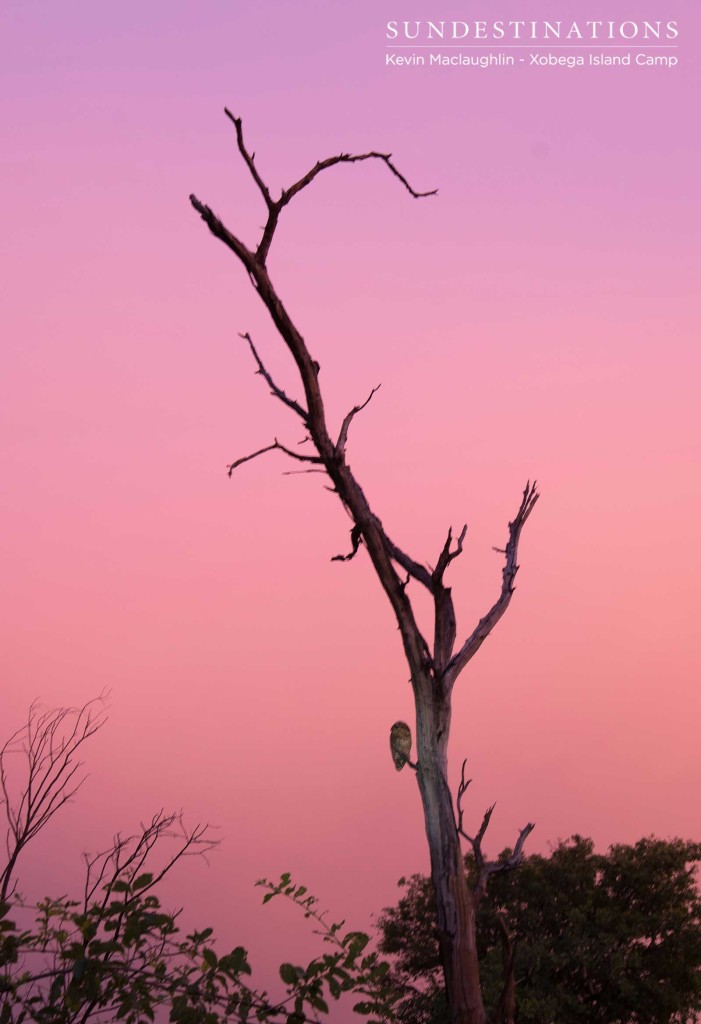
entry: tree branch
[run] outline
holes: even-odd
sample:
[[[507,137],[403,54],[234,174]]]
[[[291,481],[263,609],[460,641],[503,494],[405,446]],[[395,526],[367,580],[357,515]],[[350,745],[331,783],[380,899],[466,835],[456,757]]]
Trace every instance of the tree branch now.
[[[411,578],[412,577],[422,584],[431,592],[433,587],[431,574],[427,568],[414,560],[395,544],[385,535],[386,543],[391,558],[407,572]]]
[[[248,455],[240,458],[230,464],[227,468],[228,475],[231,477],[235,469],[246,462],[256,458],[261,455],[270,451],[279,450],[290,457],[299,461],[318,464],[322,462],[321,458],[317,456],[300,455],[281,444],[275,438],[274,443]]]
[[[460,835],[472,842],[470,838],[465,832],[463,826],[463,813],[462,800],[464,795],[473,779],[465,779],[465,771],[467,764],[467,758],[464,758],[461,768],[461,780],[459,784],[456,800],[456,804],[458,813],[458,819],[457,828]]]
[[[452,540],[452,528],[449,529],[446,541],[440,555],[435,569],[432,574],[434,585],[442,583],[443,576],[449,564],[463,552],[463,544],[467,531],[467,523],[462,528],[455,547],[451,552],[450,547]]]
[[[306,174],[287,190],[283,190],[280,201],[282,206],[286,205],[295,195],[310,184],[318,174],[332,166],[342,163],[353,163],[375,159],[381,160],[395,177],[401,182],[413,198],[423,198],[437,195],[438,189],[422,192],[415,191],[408,181],[395,166],[391,159],[391,155],[372,151],[361,155],[341,154],[320,161]]]
[[[233,122],[236,131],[238,148],[256,184],[264,199],[269,210],[273,209],[276,204],[272,200],[269,190],[258,173],[254,163],[255,155],[248,152],[243,139],[242,122],[241,118],[236,118],[226,107],[224,110],[226,116]]]
[[[362,533],[359,525],[354,525],[351,531],[351,539],[352,549],[350,553],[346,555],[340,555],[332,556],[331,560],[344,561],[349,561],[357,554],[362,540]]]
[[[348,430],[351,422],[354,416],[365,408],[368,404],[381,385],[378,385],[372,389],[367,399],[360,406],[354,406],[346,416],[343,421],[335,447],[336,452],[339,456],[344,452],[347,439]]]
[[[444,674],[452,656],[457,632],[455,611],[450,588],[445,586],[443,582],[444,574],[450,563],[462,553],[464,540],[467,532],[467,525],[465,523],[457,540],[455,548],[451,549],[452,535],[452,527],[448,532],[447,538],[439,556],[437,564],[431,575],[431,589],[434,599],[434,659],[442,687],[446,687]]]
[[[323,170],[341,163],[354,163],[374,159],[381,160],[414,198],[422,198],[435,195],[438,191],[417,192],[392,162],[391,155],[372,151],[361,155],[341,154],[320,161],[288,189],[283,189],[278,200],[273,200],[267,186],[261,177],[255,165],[255,154],[248,151],[243,138],[242,121],[225,108],[225,114],[235,126],[238,148],[247,167],[266,204],[268,211],[268,217],[261,240],[255,252],[255,260],[264,267],[282,209],[290,202],[292,198],[310,184]],[[191,200],[196,209],[202,212],[194,201],[195,197],[191,196]]]
[[[86,778],[74,779],[84,763],[74,758],[81,746],[104,725],[106,718],[105,705],[108,694],[104,693],[79,708],[61,708],[41,712],[36,701],[30,707],[26,724],[14,733],[0,749],[0,805],[4,806],[7,823],[6,843],[7,861],[0,873],[0,903],[13,891],[12,877],[19,857],[26,845],[43,829],[58,810],[75,795]],[[26,779],[22,784],[19,798],[13,805],[6,767],[8,756],[22,754],[26,763]]]
[[[242,338],[247,341],[258,367],[257,373],[263,376],[270,388],[273,395],[299,415],[306,425],[308,419],[308,412],[298,403],[293,399],[289,398],[283,390],[277,386],[263,364],[248,332],[238,335]]]
[[[490,862],[484,862],[482,866],[475,891],[475,895],[478,899],[485,891],[489,877],[494,874],[502,873],[516,869],[521,861],[525,840],[535,827],[535,823],[528,823],[520,832],[513,852],[507,859]]]
[[[338,163],[349,163],[379,158],[415,198],[432,193],[417,193],[387,155],[373,152],[354,156],[343,154],[320,162],[268,207],[269,214],[263,237],[255,252],[250,251],[195,194],[190,196],[191,204],[204,220],[212,234],[221,240],[242,262],[254,286],[297,365],[304,387],[310,435],[338,495],[360,529],[379,580],[389,599],[398,622],[405,652],[414,677],[418,678],[431,662],[427,657],[427,644],[418,627],[411,605],[393,565],[393,559],[403,559],[417,573],[417,566],[389,543],[360,486],[329,436],[325,418],[324,405],[318,381],[318,364],[312,357],[302,336],[290,318],[268,274],[265,262],[280,210],[322,171]],[[259,176],[241,136],[242,155],[254,180]],[[247,458],[252,458],[272,448],[268,447]],[[424,573],[419,573],[416,578],[431,579]],[[240,459],[231,468],[241,464]]]
[[[191,194],[189,198],[192,206],[200,215],[207,225],[210,231],[239,257],[250,273],[255,261],[254,253],[247,248],[242,241],[230,232],[209,207],[199,201],[195,195]],[[257,287],[256,282],[252,278],[254,287]]]
[[[507,609],[514,591],[514,581],[518,568],[517,560],[519,538],[524,525],[539,497],[535,480],[532,484],[528,482],[524,490],[521,503],[515,518],[509,525],[509,538],[505,549],[499,549],[505,556],[505,563],[502,573],[502,587],[499,597],[487,614],[483,617],[457,653],[451,658],[444,675],[445,685],[450,689],[465,666],[474,655]]]
[[[494,874],[501,873],[515,869],[522,859],[523,847],[526,839],[535,826],[534,823],[528,823],[520,832],[514,850],[508,858],[503,857],[499,860],[491,862],[486,860],[482,848],[482,843],[496,805],[492,804],[485,812],[479,829],[473,838],[464,829],[463,823],[464,815],[462,804],[463,797],[472,779],[465,779],[466,759],[462,763],[461,778],[458,788],[456,803],[458,813],[457,832],[470,843],[474,856],[478,874],[474,892],[477,899],[481,898],[485,891],[489,877]]]

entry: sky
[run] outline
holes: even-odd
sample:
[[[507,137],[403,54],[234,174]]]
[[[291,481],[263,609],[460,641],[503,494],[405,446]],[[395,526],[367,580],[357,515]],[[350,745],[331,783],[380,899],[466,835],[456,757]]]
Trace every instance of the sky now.
[[[473,778],[465,814],[476,823],[496,800],[487,846],[494,855],[532,820],[531,853],[578,832],[602,848],[648,836],[698,838],[699,574],[698,258],[700,151],[695,109],[701,63],[698,8],[689,0],[637,4],[634,15],[598,0],[429,2],[169,3],[8,2],[4,7],[1,49],[3,284],[0,642],[3,665],[0,716],[4,737],[20,724],[34,697],[48,706],[77,705],[108,689],[110,721],[84,752],[90,776],[78,797],[27,854],[21,882],[28,893],[63,892],[80,881],[80,858],[164,807],[213,824],[221,845],[208,862],[185,864],[164,890],[167,903],[186,906],[186,920],[250,949],[258,983],[270,983],[276,964],[319,948],[293,907],[261,906],[254,880],[290,870],[339,919],[360,930],[397,897],[396,879],[429,866],[416,778],[392,767],[387,731],[398,718],[413,723],[412,697],[396,625],[364,553],[348,564],[330,560],[349,549],[349,520],[317,475],[289,475],[278,452],[249,463],[227,478],[226,464],[273,441],[300,441],[295,417],[272,399],[238,333],[249,330],[270,372],[291,395],[301,396],[293,366],[240,266],[189,207],[192,191],[250,244],[264,222],[261,199],[241,162],[224,106],[240,117],[261,173],[274,191],[292,183],[321,158],[341,152],[387,151],[415,188],[438,196],[416,201],[376,162],[329,170],[286,209],[269,260],[271,275],[319,364],[331,427],[378,384],[382,386],[351,428],[347,458],[388,533],[418,561],[434,564],[449,528],[469,524],[464,553],[450,568],[460,638],[468,635],[499,593],[502,547],[526,481],[538,479],[542,496],[522,535],[517,591],[511,606],[455,688],[450,770],[453,783],[466,756]],[[521,46],[388,48],[388,20],[615,20],[676,20],[679,35],[661,50],[636,41],[566,50],[535,40]],[[386,56],[436,53],[514,55],[512,66],[397,66]],[[585,67],[542,66],[539,57],[587,54]],[[632,57],[630,66],[594,67],[587,58],[604,53]],[[677,57],[677,65],[635,65],[637,55]],[[428,608],[409,586],[426,630]]]

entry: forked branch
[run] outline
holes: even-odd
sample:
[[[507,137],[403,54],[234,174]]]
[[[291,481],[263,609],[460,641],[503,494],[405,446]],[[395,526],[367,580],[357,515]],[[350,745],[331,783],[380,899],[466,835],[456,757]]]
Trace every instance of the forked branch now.
[[[465,666],[476,653],[506,610],[515,589],[514,582],[519,567],[517,563],[518,547],[521,531],[539,497],[536,480],[532,483],[527,482],[516,517],[508,524],[509,536],[505,549],[494,549],[505,555],[505,563],[502,572],[502,588],[498,598],[489,611],[479,622],[476,628],[465,641],[460,649],[451,659],[447,667],[444,677],[446,687],[450,689]]]
[[[517,868],[522,858],[524,842],[535,827],[535,823],[528,823],[520,831],[513,852],[507,857],[494,862],[485,861],[482,865],[475,890],[475,894],[477,898],[481,897],[486,889],[489,877],[493,875],[513,870]]]
[[[439,556],[437,564],[431,575],[431,590],[434,601],[434,659],[441,687],[445,691],[445,672],[452,656],[457,632],[455,611],[450,587],[445,586],[443,580],[445,572],[452,561],[462,553],[464,540],[467,532],[467,526],[465,523],[458,537],[455,547],[451,548],[452,540],[452,527],[448,532],[447,538]]]
[[[498,861],[488,861],[483,852],[482,843],[496,805],[491,805],[485,812],[479,829],[474,836],[469,835],[463,827],[464,813],[462,803],[464,795],[472,780],[465,778],[467,759],[462,763],[461,777],[456,800],[458,815],[458,833],[471,844],[477,870],[477,879],[474,891],[478,900],[485,892],[489,877],[495,874],[513,870],[517,867],[522,858],[524,842],[535,827],[534,823],[528,823],[520,832],[513,851],[507,857],[503,855]]]
[[[125,837],[120,834],[115,835],[111,847],[97,854],[83,854],[86,871],[84,887],[84,907],[86,911],[90,902],[100,891],[104,891],[103,908],[113,897],[113,887],[119,881],[131,882],[148,870],[149,880],[144,879],[138,890],[141,896],[155,887],[180,859],[196,855],[206,857],[220,842],[209,837],[210,825],[199,825],[189,828],[185,826],[182,812],[165,813],[162,809],[147,823],[141,823],[139,832]],[[157,864],[153,865],[153,851],[157,845],[160,856]],[[124,898],[127,905],[131,897],[127,894]]]
[[[227,115],[235,126],[239,151],[268,208],[268,219],[259,246],[252,252],[213,213],[192,194],[189,198],[212,232],[238,256],[298,366],[305,393],[305,407],[289,398],[274,382],[248,338],[258,368],[276,397],[302,417],[337,494],[358,526],[377,574],[396,614],[412,674],[425,670],[424,642],[397,571],[397,566],[432,592],[435,606],[434,656],[431,662],[444,695],[448,695],[461,671],[472,658],[506,610],[514,592],[519,538],[522,528],[538,498],[536,484],[527,483],[517,515],[509,525],[509,537],[505,549],[501,591],[494,604],[457,651],[453,653],[457,631],[451,590],[443,585],[443,576],[450,562],[461,553],[465,534],[464,527],[453,548],[451,531],[434,570],[428,570],[390,540],[378,519],[372,512],[360,486],[345,462],[344,449],[350,423],[362,406],[355,407],[345,417],[336,444],[329,437],[318,379],[318,365],[313,359],[302,336],[290,318],[268,274],[265,262],[281,210],[323,171],[337,164],[380,159],[414,198],[431,195],[437,191],[417,192],[397,169],[389,155],[373,151],[362,154],[339,154],[321,161],[275,199],[256,168],[255,157],[244,142],[242,122],[227,110]],[[290,452],[277,442],[230,464],[229,471],[263,453],[278,448],[300,461],[315,462],[313,458]],[[351,556],[359,549],[355,544]]]
[[[463,527],[457,540],[455,548],[451,550],[452,536],[452,528],[449,528],[448,534],[443,548],[440,554],[436,567],[432,574],[434,585],[441,584],[445,572],[450,563],[462,553],[463,549],[463,544],[467,531],[467,523]]]
[[[228,465],[227,470],[229,476],[231,477],[235,469],[241,465],[258,457],[270,451],[279,450],[290,457],[301,462],[320,464],[323,460],[317,456],[312,456],[302,455],[292,450],[281,444],[275,439],[273,443],[246,456],[242,457]]]
[[[225,107],[225,114],[235,126],[238,149],[252,177],[266,204],[268,211],[268,217],[261,240],[255,252],[255,258],[261,267],[265,264],[281,212],[291,199],[305,188],[323,171],[333,166],[344,163],[355,163],[370,160],[380,160],[403,185],[413,198],[422,198],[435,195],[437,190],[422,192],[416,191],[392,161],[391,155],[374,151],[362,154],[339,154],[317,162],[312,168],[290,187],[282,190],[278,200],[273,200],[268,187],[260,176],[255,164],[255,154],[249,151],[243,138],[242,119],[235,116]],[[202,211],[191,196],[195,208]]]

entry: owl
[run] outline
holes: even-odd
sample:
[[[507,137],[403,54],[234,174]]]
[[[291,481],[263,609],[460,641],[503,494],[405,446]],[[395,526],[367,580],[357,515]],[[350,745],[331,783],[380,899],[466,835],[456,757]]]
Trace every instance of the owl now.
[[[411,764],[410,759],[412,740],[411,731],[408,725],[402,721],[398,721],[392,725],[390,733],[390,747],[395,766],[398,771],[402,769],[406,763]]]

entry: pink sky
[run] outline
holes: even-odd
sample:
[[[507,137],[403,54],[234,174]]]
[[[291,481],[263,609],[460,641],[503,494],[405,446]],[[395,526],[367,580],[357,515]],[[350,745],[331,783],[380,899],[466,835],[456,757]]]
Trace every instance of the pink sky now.
[[[272,963],[314,951],[303,922],[282,907],[261,908],[253,880],[289,870],[355,928],[396,897],[396,878],[428,866],[415,779],[394,771],[386,742],[392,721],[413,718],[410,686],[390,610],[363,556],[345,566],[329,558],[348,549],[348,519],[316,476],[282,477],[283,459],[270,455],[226,478],[225,464],[273,439],[299,440],[294,418],[270,399],[237,332],[249,330],[282,386],[299,394],[292,368],[239,265],[189,209],[191,190],[251,242],[264,216],[254,187],[238,161],[225,105],[241,116],[261,171],[274,189],[289,184],[320,158],[342,151],[388,150],[417,189],[440,188],[438,197],[415,203],[379,165],[329,171],[288,210],[271,256],[271,273],[321,367],[332,425],[380,381],[383,387],[352,427],[348,459],[389,532],[419,560],[434,562],[449,525],[470,524],[464,556],[450,569],[462,636],[470,631],[498,593],[501,545],[527,479],[538,477],[543,496],[523,535],[518,592],[507,615],[461,680],[455,698],[451,771],[469,756],[473,820],[497,800],[489,846],[494,854],[533,819],[532,853],[577,830],[602,846],[647,835],[698,837],[699,572],[698,132],[700,18],[692,1],[637,5],[634,20],[675,17],[680,24],[677,68],[385,68],[384,24],[389,18],[515,18],[517,6],[370,3],[122,3],[118,8],[71,0],[68,4],[10,3],[3,15],[2,70],[3,165],[2,558],[3,734],[17,726],[30,700],[75,705],[110,687],[111,721],[88,753],[91,776],[80,798],[26,861],[25,885],[63,891],[79,871],[78,855],[166,805],[217,825],[223,845],[208,867],[189,864],[168,890],[196,925],[214,925],[224,944],[248,944],[262,984]],[[517,17],[611,18],[611,4],[532,0]]]

